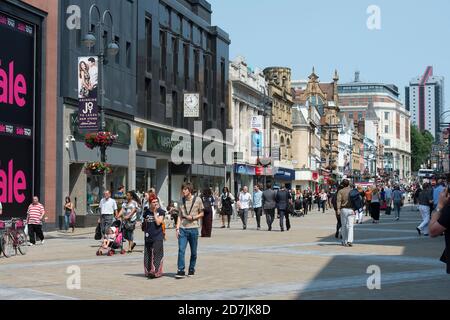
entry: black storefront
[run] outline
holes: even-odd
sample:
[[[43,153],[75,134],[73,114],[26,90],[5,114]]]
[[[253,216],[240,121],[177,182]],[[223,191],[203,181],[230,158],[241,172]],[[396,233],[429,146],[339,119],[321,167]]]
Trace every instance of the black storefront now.
[[[2,43],[0,49],[0,201],[3,207],[3,218],[18,217],[25,217],[29,203],[31,203],[33,194],[40,196],[41,148],[40,128],[41,118],[41,85],[42,81],[41,64],[41,25],[42,21],[40,16],[31,12],[30,8],[14,6],[4,2],[0,2],[0,38]]]

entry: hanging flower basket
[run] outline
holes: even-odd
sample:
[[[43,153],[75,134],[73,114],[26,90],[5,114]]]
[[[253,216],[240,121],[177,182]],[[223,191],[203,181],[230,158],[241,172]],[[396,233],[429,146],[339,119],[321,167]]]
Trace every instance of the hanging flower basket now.
[[[108,147],[112,146],[115,141],[117,140],[118,136],[118,135],[113,134],[110,132],[99,132],[95,133],[90,133],[86,134],[85,139],[85,144],[89,149],[93,149],[97,147]]]
[[[85,166],[85,173],[87,174],[96,175],[111,174],[113,170],[112,171],[111,165],[107,163],[97,162],[90,162],[92,163],[87,163]]]

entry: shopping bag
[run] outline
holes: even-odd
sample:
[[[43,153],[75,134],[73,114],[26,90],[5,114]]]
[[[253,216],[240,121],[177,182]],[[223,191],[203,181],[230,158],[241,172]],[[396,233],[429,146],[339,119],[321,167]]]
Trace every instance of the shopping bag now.
[[[98,224],[95,231],[95,235],[94,239],[97,240],[101,240],[102,238],[102,236],[100,224],[99,222]]]

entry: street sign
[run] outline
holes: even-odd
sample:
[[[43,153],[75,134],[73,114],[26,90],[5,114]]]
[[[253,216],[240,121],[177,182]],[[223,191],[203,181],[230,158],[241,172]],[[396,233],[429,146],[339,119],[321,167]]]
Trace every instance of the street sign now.
[[[253,129],[259,130],[262,130],[263,128],[264,117],[262,116],[252,116],[251,119],[250,127],[253,131]]]

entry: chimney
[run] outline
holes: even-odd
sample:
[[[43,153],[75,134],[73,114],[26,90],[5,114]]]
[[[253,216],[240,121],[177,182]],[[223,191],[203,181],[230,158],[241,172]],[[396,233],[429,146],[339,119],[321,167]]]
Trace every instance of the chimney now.
[[[356,71],[355,74],[355,81],[353,82],[360,82],[360,71]]]

